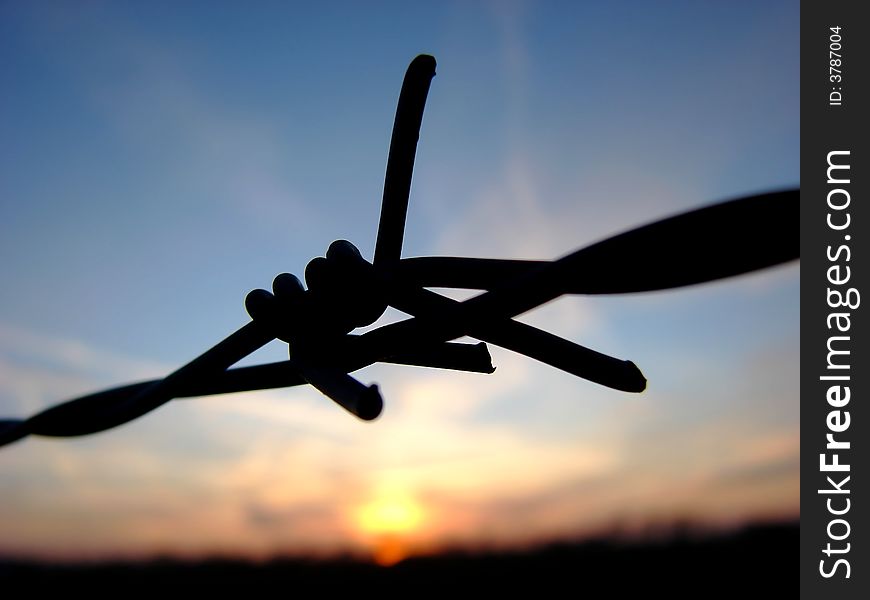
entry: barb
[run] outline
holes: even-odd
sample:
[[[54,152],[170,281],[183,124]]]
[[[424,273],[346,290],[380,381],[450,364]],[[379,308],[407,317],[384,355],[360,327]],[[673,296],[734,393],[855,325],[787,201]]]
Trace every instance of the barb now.
[[[433,56],[421,55],[413,60],[406,73],[397,109],[386,172],[383,199],[374,259],[374,265],[383,266],[398,261],[401,253],[414,161],[425,104],[431,81],[435,74],[436,62]]]

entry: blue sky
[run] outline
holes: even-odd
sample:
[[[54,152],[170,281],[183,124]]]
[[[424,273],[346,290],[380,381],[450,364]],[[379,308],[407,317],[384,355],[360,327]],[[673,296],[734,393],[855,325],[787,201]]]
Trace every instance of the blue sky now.
[[[246,322],[243,296],[285,270],[297,274],[334,239],[347,238],[371,258],[395,104],[406,65],[417,53],[431,53],[439,60],[421,132],[406,233],[405,256],[441,254],[549,259],[627,228],[724,198],[799,185],[799,3],[600,2],[323,3],[315,8],[291,3],[171,2],[2,2],[0,9],[0,273],[0,407],[4,416],[24,416],[67,397],[173,370]],[[798,266],[793,265],[690,289],[622,297],[564,298],[523,318],[546,329],[638,364],[649,379],[649,391],[637,396],[607,390],[495,348],[496,374],[484,377],[377,365],[359,375],[380,385],[388,406],[375,424],[355,422],[310,388],[175,402],[118,430],[79,440],[28,439],[0,451],[0,551],[29,554],[188,552],[377,547],[384,535],[402,536],[409,550],[449,543],[520,542],[586,533],[603,527],[684,519],[721,524],[799,513]],[[413,528],[381,531],[357,514],[361,507],[392,502],[418,508]],[[277,342],[246,362],[283,359],[287,351]],[[522,531],[510,523],[520,509],[528,522]]]

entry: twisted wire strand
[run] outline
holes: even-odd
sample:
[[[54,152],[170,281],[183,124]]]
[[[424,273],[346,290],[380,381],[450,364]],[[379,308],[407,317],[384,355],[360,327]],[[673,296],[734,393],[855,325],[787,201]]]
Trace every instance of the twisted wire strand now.
[[[254,320],[197,358],[164,378],[125,385],[67,401],[49,408],[26,419],[0,419],[0,447],[31,435],[55,437],[71,437],[87,435],[119,426],[158,408],[172,399],[291,387],[309,383],[293,360],[233,369],[227,368],[275,338],[262,324]],[[334,366],[343,372],[351,372],[378,362],[483,373],[494,373],[490,354],[485,343],[451,343],[440,345],[422,345],[399,351],[384,350],[381,345],[364,346],[358,341],[364,336],[347,336],[344,349],[336,349],[339,357]]]
[[[123,424],[157,408],[170,400],[187,386],[224,370],[272,340],[274,336],[256,321],[252,321],[201,355],[161,380],[130,385],[72,400],[50,408],[24,420],[5,420],[0,423],[0,445],[5,445],[31,434],[66,437],[90,434]]]

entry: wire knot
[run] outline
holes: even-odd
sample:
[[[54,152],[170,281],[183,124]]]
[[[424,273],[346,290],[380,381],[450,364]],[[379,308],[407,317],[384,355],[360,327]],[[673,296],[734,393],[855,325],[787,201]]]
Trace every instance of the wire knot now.
[[[252,290],[245,299],[245,307],[251,318],[263,325],[278,338],[297,349],[316,350],[336,347],[335,342],[354,329],[374,323],[386,310],[387,300],[383,292],[384,284],[375,267],[363,258],[358,249],[348,240],[335,240],[329,247],[325,256],[312,259],[305,268],[306,289],[297,277],[288,273],[281,273],[274,279],[271,292],[261,289]]]

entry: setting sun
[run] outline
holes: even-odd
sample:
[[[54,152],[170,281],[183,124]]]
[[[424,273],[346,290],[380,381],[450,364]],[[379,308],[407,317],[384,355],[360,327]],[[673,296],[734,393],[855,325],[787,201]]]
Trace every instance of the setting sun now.
[[[361,507],[357,515],[357,524],[360,530],[367,538],[372,547],[372,556],[375,562],[383,566],[390,566],[407,557],[414,534],[419,531],[424,519],[424,512],[420,505],[406,494],[391,492],[383,494],[371,502]]]

